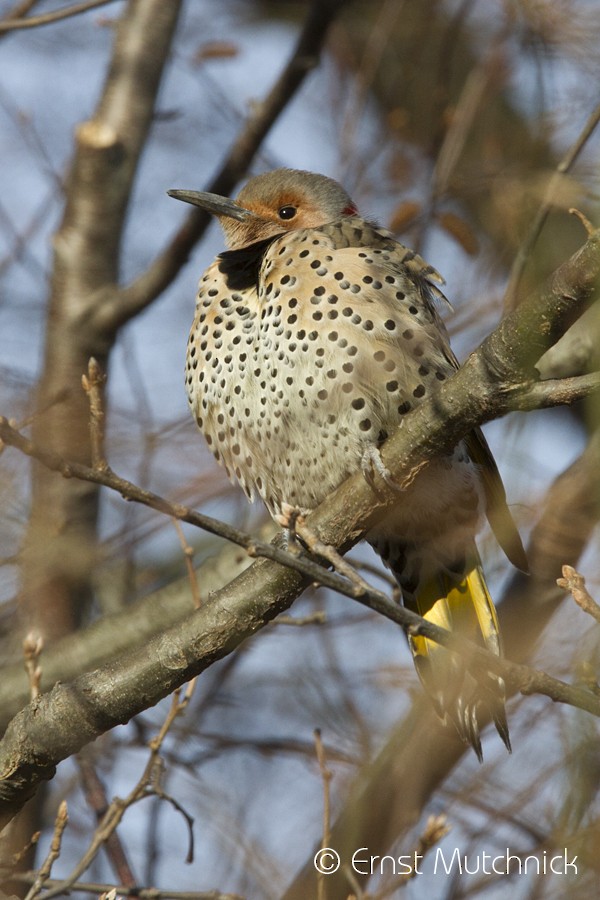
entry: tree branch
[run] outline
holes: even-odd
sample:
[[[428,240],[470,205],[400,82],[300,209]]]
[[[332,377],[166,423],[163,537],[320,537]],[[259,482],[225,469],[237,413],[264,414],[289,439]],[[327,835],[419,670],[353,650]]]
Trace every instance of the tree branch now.
[[[442,726],[426,697],[417,697],[407,714],[391,732],[385,744],[373,760],[357,772],[333,826],[331,845],[347,863],[357,847],[368,846],[370,853],[383,855],[405,838],[421,816],[424,809],[467,750],[454,731]],[[591,439],[583,454],[557,479],[548,492],[542,513],[532,533],[527,549],[532,574],[528,577],[516,572],[499,600],[498,609],[506,655],[513,660],[522,660],[530,655],[539,636],[565,593],[557,587],[556,577],[564,560],[577,561],[597,524],[599,512],[595,492],[589,488],[596,482],[600,464],[600,435],[599,431]],[[316,876],[313,861],[316,846],[308,850],[307,861],[286,890],[283,900],[303,900],[316,892]],[[340,871],[328,879],[328,900],[347,900],[348,884]],[[435,752],[424,752],[424,748],[435,748]]]
[[[43,366],[36,392],[36,411],[53,409],[35,416],[32,430],[34,441],[70,460],[86,462],[91,458],[88,405],[77,385],[93,355],[105,370],[114,336],[96,331],[91,315],[101,297],[112,292],[118,278],[121,237],[136,167],[153,120],[154,103],[182,1],[145,0],[126,4],[115,28],[115,46],[100,101],[91,119],[77,127],[75,153],[66,184],[66,203],[63,219],[53,241],[54,253]],[[58,481],[38,465],[32,468],[32,499],[29,525],[22,555],[22,586],[20,612],[27,627],[37,627],[49,643],[77,627],[91,595],[89,572],[96,550],[97,491],[88,483]],[[62,402],[53,406],[60,395]]]
[[[70,886],[70,890],[79,893],[87,893],[100,896],[115,890],[118,897],[131,897],[137,900],[246,900],[241,895],[221,892],[217,890],[199,891],[178,891],[167,888],[163,889],[152,887],[146,888],[138,886],[130,887],[125,884],[116,885],[107,883],[83,882],[75,882]],[[34,882],[36,875],[32,872],[12,874],[11,880],[27,884]],[[51,889],[60,885],[62,880],[47,878],[44,883],[45,887]]]
[[[180,504],[174,504],[121,478],[105,468],[95,470],[81,465],[64,463],[54,455],[38,449],[12,428],[0,416],[0,438],[6,443],[16,447],[66,477],[75,477],[101,484],[119,492],[125,499],[141,503],[182,521],[223,537],[244,548],[252,556],[271,560],[305,577],[306,582],[315,581],[321,585],[353,599],[393,621],[414,635],[423,636],[460,653],[473,665],[490,669],[503,677],[524,693],[540,693],[586,710],[600,716],[600,696],[567,685],[542,673],[500,658],[403,607],[392,603],[384,593],[371,588],[361,579],[350,579],[329,571],[303,554],[287,552],[274,544],[261,541],[224,523],[198,513]],[[327,506],[327,499],[321,506]]]
[[[0,34],[11,31],[32,28],[54,23],[58,21],[70,18],[93,9],[107,5],[115,0],[85,0],[85,2],[78,3],[55,11],[26,18],[7,18],[0,21]]]
[[[280,77],[262,102],[254,106],[233,145],[222,167],[206,189],[211,192],[228,195],[243,176],[268,132],[290,101],[310,71],[316,67],[330,24],[349,0],[313,0],[297,44]],[[168,245],[142,276],[97,307],[96,320],[102,329],[113,330],[118,328],[144,309],[171,284],[187,261],[194,246],[202,236],[211,220],[211,216],[200,209],[192,209]]]
[[[529,257],[537,241],[552,207],[562,179],[570,170],[600,121],[600,104],[590,115],[577,139],[557,165],[556,169],[548,183],[543,201],[537,212],[524,241],[520,244],[514,260],[505,294],[505,309],[510,310],[519,302],[518,291],[520,282]]]
[[[229,652],[293,602],[308,581],[302,573],[308,561],[299,556],[280,564],[262,558],[200,609],[119,664],[81,676],[70,684],[57,684],[49,694],[43,694],[13,719],[0,746],[0,765],[3,805],[2,822],[8,821],[43,780],[52,777],[56,764],[95,737],[147,708]],[[407,416],[401,429],[383,446],[382,457],[397,482],[416,465],[452,447],[471,428],[507,411],[510,395],[522,393],[524,376],[534,369],[529,348],[532,342],[542,353],[558,338],[591,297],[600,268],[597,232],[552,278],[548,284],[502,322],[451,380],[441,385],[438,393]],[[397,500],[397,495],[383,484],[377,496],[359,472],[348,480],[307,517],[307,524],[322,541],[344,550],[361,537],[377,515]],[[469,645],[416,617],[417,621],[385,599],[385,614],[402,624],[414,625],[422,633],[444,643]],[[205,525],[214,521],[169,504],[165,512]],[[33,452],[35,448],[3,421],[0,435]],[[78,470],[44,451],[46,464],[68,465],[64,474],[74,475]],[[319,580],[331,585],[346,581],[333,573],[323,573]],[[98,484],[108,473],[91,470]],[[562,700],[567,686],[553,686]],[[595,709],[592,691],[584,706]],[[164,501],[151,495],[152,503],[159,509]],[[282,552],[274,547],[264,551],[274,556]],[[494,660],[496,665],[514,665]],[[517,679],[524,673],[513,670]]]
[[[44,648],[41,684],[41,689],[46,692],[58,681],[69,681],[82,672],[97,668],[137,647],[145,645],[154,637],[189,614],[193,608],[188,576],[184,576],[147,596],[143,597],[119,612],[106,616]],[[0,681],[0,733],[4,732],[10,720],[30,699],[30,686],[20,658],[15,664],[2,667]],[[205,597],[217,591],[251,563],[247,555],[236,546],[226,545],[216,559],[211,558],[204,563],[199,571]]]
[[[530,387],[512,401],[512,409],[522,411],[530,411],[564,405],[570,405],[594,394],[600,389],[600,372],[594,372],[587,375],[558,379],[543,380]]]

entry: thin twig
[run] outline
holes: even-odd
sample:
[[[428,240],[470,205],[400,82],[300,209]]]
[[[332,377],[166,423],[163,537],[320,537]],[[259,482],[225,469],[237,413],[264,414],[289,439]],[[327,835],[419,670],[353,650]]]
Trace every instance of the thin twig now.
[[[59,455],[35,446],[32,442],[13,428],[6,418],[0,416],[0,439],[67,478],[76,478],[104,486],[121,494],[126,500],[136,502],[221,537],[245,549],[249,556],[267,558],[298,571],[322,585],[348,593],[347,580],[329,572],[306,556],[287,552],[274,544],[265,542],[216,519],[197,512],[186,506],[173,503],[154,493],[146,490],[119,476],[109,467],[105,470],[99,470],[74,462],[66,462]],[[353,597],[359,588],[355,587],[349,595]]]
[[[30,688],[30,696],[32,700],[38,697],[40,693],[40,686],[42,674],[42,668],[37,664],[44,645],[43,638],[39,635],[29,631],[23,642],[23,650],[25,662],[25,666],[28,676]]]
[[[578,218],[584,227],[589,237],[593,233],[595,229],[593,224],[583,212],[578,209],[574,207],[569,207],[568,213]]]
[[[104,786],[97,772],[89,753],[82,752],[77,755],[76,759],[86,800],[99,825],[110,805],[106,795]],[[112,866],[115,876],[121,883],[131,888],[135,886],[137,881],[132,870],[124,847],[117,832],[115,830],[105,841],[106,852]]]
[[[389,572],[384,570],[379,566],[363,560],[356,559],[351,556],[348,558],[356,571],[361,570],[377,578],[382,580],[393,590],[397,588],[397,583],[393,576]]]
[[[53,865],[60,854],[63,834],[68,822],[67,802],[63,800],[59,806],[55,821],[54,831],[49,852],[46,857],[40,868],[35,881],[26,895],[25,900],[34,900],[42,891],[50,873]]]
[[[427,854],[450,830],[445,815],[430,815],[427,820],[423,831],[418,840],[416,848],[401,858],[409,860],[405,865],[410,867],[409,871],[400,873],[378,891],[369,896],[370,900],[384,900],[391,895],[401,886],[402,886],[424,872],[419,867]]]
[[[342,168],[347,169],[349,161],[356,152],[355,139],[357,130],[363,127],[363,117],[372,93],[374,82],[390,41],[394,40],[398,21],[405,13],[404,7],[407,0],[384,0],[367,37],[360,61],[354,73],[354,89],[348,109],[339,127]]]
[[[527,235],[521,243],[513,264],[505,294],[504,306],[505,310],[512,310],[518,303],[518,289],[527,262],[541,232],[553,204],[555,194],[563,177],[572,167],[600,121],[600,105],[598,105],[590,115],[578,137],[558,164],[548,183],[544,197]]]
[[[76,16],[98,7],[106,5],[115,0],[87,0],[84,2],[80,3],[44,14],[27,18],[15,18],[0,20],[0,33],[11,31],[38,27]]]
[[[561,588],[570,592],[577,605],[585,612],[593,617],[596,621],[600,623],[600,606],[590,595],[585,586],[585,578],[572,567],[568,565],[563,565],[562,570],[563,578],[557,579],[557,585]]]
[[[245,173],[268,132],[289,103],[309,72],[317,66],[329,26],[348,0],[312,0],[303,28],[290,58],[277,81],[263,100],[253,105],[222,167],[206,189],[211,192],[228,195]],[[200,210],[191,210],[169,243],[147,270],[135,281],[120,291],[118,296],[96,311],[103,327],[115,327],[123,324],[146,307],[170,285],[188,259],[193,248],[204,233],[211,217]]]
[[[456,102],[452,102],[452,115],[444,131],[439,148],[434,145],[436,160],[430,181],[430,189],[426,205],[422,212],[420,205],[416,211],[419,215],[418,231],[413,242],[413,249],[420,251],[426,232],[434,218],[439,218],[439,207],[447,193],[453,176],[462,154],[473,124],[480,112],[502,59],[502,46],[506,38],[502,32],[497,37],[487,56],[481,59],[466,77]],[[471,2],[463,0],[449,25],[445,39],[446,51],[441,54],[440,70],[437,74],[437,92],[436,115],[441,122],[448,121],[447,108],[449,102],[448,87],[451,71],[448,61],[453,55],[457,36],[465,26],[465,20],[468,16]],[[436,136],[435,145],[440,140]]]
[[[15,7],[7,12],[4,19],[19,19],[26,15],[40,0],[20,0]]]
[[[304,516],[298,515],[295,519],[294,525],[296,533],[302,538],[311,553],[328,561],[338,573],[347,579],[355,587],[357,591],[363,594],[371,589],[370,585],[363,579],[351,564],[339,554],[335,548],[322,542],[307,524]]]
[[[465,81],[460,95],[454,108],[450,124],[446,131],[437,158],[432,178],[432,197],[435,204],[447,190],[452,176],[469,137],[469,133],[481,110],[493,79],[497,76],[498,70],[502,63],[502,46],[506,36],[502,35],[496,40],[496,44],[485,58],[470,72]]]
[[[334,775],[328,767],[320,729],[314,729],[315,749],[323,786],[323,828],[321,846],[321,854],[330,852],[331,836],[331,782]],[[326,900],[326,884],[325,873],[322,867],[323,857],[321,857],[321,865],[317,867],[318,876],[317,883],[317,900]]]
[[[157,735],[149,741],[150,754],[142,775],[127,797],[123,799],[117,797],[111,802],[96,829],[88,848],[80,858],[69,876],[56,884],[45,893],[44,900],[64,894],[71,889],[78,878],[85,872],[100,850],[119,825],[126,811],[139,801],[150,796],[160,796],[170,802],[184,816],[189,829],[189,843],[187,861],[193,861],[193,818],[172,798],[164,793],[159,785],[162,763],[160,752],[165,738],[175,720],[185,707],[187,700],[180,701],[180,691],[176,690],[173,695],[170,709]]]
[[[323,611],[318,611],[302,617],[283,614],[272,621],[273,626],[282,625],[296,627],[303,627],[309,625],[320,625],[325,624],[327,620],[326,613]]]
[[[15,853],[13,855],[11,864],[20,869],[20,863],[26,859],[32,849],[37,846],[38,843],[41,836],[41,831],[36,831],[23,847]],[[2,863],[0,860],[0,870],[2,867]],[[34,879],[32,876],[32,882]],[[17,874],[13,872],[12,874]]]
[[[115,886],[104,883],[86,882],[75,882],[71,887],[71,891],[99,895],[116,889],[117,895],[125,897],[133,897],[139,900],[246,900],[238,894],[224,893],[217,890],[201,891],[179,891],[166,889],[136,887],[130,888],[125,885],[119,885]],[[14,873],[11,877],[11,881],[17,881],[23,883],[33,882],[37,876],[36,873],[26,872],[24,873]],[[57,879],[46,879],[45,887],[53,888],[63,883]]]
[[[39,417],[48,413],[51,409],[64,401],[67,391],[62,391],[42,407],[38,407],[35,412],[19,420],[12,418],[7,419],[9,425],[17,431],[21,431],[30,425]],[[4,443],[0,440],[0,454],[5,448]]]
[[[100,471],[108,470],[108,465],[104,453],[104,433],[103,386],[107,379],[95,357],[91,357],[88,362],[88,372],[82,376],[82,386],[87,395],[90,409],[90,438],[92,466]]]
[[[178,535],[184,556],[188,578],[190,585],[194,607],[198,609],[202,604],[196,571],[193,564],[194,551],[187,541],[182,528],[177,518],[173,518],[172,521]]]

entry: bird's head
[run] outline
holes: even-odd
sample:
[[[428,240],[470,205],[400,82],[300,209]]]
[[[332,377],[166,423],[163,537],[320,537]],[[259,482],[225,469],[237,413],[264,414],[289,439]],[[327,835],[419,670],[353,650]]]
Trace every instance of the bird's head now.
[[[305,228],[317,227],[358,213],[355,205],[344,189],[334,180],[322,175],[296,170],[283,168],[251,178],[234,201],[212,193],[177,190],[167,191],[170,196],[198,206],[216,216],[222,226],[228,247],[233,250],[290,231]]]

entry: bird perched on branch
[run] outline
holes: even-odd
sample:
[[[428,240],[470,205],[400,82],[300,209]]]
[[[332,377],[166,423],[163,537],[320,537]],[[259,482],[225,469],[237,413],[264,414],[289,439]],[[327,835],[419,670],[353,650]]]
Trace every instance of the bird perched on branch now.
[[[168,193],[214,214],[220,222],[229,249],[218,256],[201,278],[187,355],[187,393],[192,412],[215,457],[252,500],[258,494],[276,518],[288,505],[311,510],[352,473],[373,465],[386,477],[378,448],[422,399],[430,396],[459,367],[436,306],[442,279],[422,258],[395,240],[389,232],[360,216],[353,201],[339,184],[326,176],[288,169],[280,169],[250,179],[235,201],[214,194],[177,190]],[[484,577],[474,537],[485,513],[510,560],[526,569],[525,553],[508,509],[497,467],[481,432],[477,429],[453,450],[426,465],[366,537],[397,579],[405,606],[434,623],[477,640],[495,654],[502,653],[497,617]],[[491,715],[506,746],[510,748],[504,705],[504,684],[498,676],[485,672],[475,678],[457,655],[420,636],[409,638],[416,668],[441,717],[450,720],[481,759],[480,712]]]

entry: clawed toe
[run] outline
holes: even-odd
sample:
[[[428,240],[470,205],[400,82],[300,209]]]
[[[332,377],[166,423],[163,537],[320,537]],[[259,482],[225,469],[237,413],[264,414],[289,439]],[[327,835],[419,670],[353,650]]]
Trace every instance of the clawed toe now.
[[[394,480],[390,472],[383,462],[380,451],[375,445],[371,444],[364,451],[361,461],[361,469],[362,473],[370,487],[375,491],[378,491],[373,477],[376,473],[383,480],[388,487],[398,493],[402,493],[404,489],[399,483]]]

